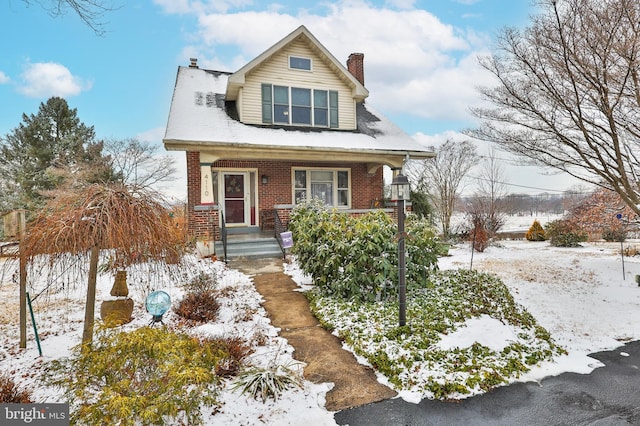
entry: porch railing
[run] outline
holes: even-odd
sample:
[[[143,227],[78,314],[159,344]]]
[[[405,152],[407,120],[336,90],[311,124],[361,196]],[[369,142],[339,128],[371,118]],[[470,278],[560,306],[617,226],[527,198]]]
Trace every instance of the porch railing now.
[[[274,227],[275,237],[277,241],[282,252],[283,258],[284,260],[286,257],[286,250],[283,246],[283,243],[281,233],[287,231],[287,225],[285,225],[278,214],[277,210],[273,210],[274,218]]]
[[[224,214],[222,211],[218,211],[221,217],[221,239],[223,247],[224,258],[224,262],[228,264],[227,249],[227,232],[226,223],[225,219]]]

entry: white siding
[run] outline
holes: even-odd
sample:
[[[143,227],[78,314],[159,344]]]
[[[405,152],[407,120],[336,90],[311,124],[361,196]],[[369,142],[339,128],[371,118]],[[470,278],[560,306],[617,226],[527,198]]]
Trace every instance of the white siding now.
[[[240,93],[238,105],[240,117],[243,122],[253,124],[262,124],[261,84],[266,83],[285,86],[338,91],[339,123],[339,129],[350,130],[356,129],[355,102],[351,94],[351,88],[342,80],[304,43],[300,41],[295,41],[249,74],[246,75],[245,85]],[[289,55],[312,58],[312,71],[295,70],[289,69],[288,61]]]

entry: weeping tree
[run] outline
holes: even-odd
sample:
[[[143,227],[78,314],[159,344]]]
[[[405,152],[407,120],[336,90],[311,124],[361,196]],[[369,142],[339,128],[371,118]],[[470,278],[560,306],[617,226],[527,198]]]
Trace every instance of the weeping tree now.
[[[494,54],[480,59],[481,65],[495,77],[496,85],[480,89],[487,105],[472,110],[483,122],[479,127],[465,132],[473,137],[497,143],[501,148],[528,160],[533,164],[561,171],[584,181],[616,192],[636,215],[640,213],[640,5],[637,0],[538,0],[539,12],[525,29],[508,28],[501,31]]]
[[[21,254],[27,262],[34,262],[36,257],[45,255],[51,265],[68,261],[70,255],[84,259],[83,265],[88,264],[88,275],[83,344],[90,344],[93,337],[93,326],[95,314],[95,302],[98,265],[101,250],[110,250],[114,267],[124,268],[136,263],[155,261],[164,266],[178,262],[181,257],[184,242],[175,226],[169,210],[158,193],[138,188],[134,189],[122,184],[94,184],[73,192],[63,192],[49,202],[43,210],[31,221],[26,234],[21,242]]]

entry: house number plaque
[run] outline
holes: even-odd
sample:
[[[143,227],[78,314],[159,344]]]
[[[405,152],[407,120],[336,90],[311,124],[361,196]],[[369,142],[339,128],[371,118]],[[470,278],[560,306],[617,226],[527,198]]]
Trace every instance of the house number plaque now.
[[[214,204],[214,198],[212,188],[211,167],[208,165],[201,165],[201,204]]]

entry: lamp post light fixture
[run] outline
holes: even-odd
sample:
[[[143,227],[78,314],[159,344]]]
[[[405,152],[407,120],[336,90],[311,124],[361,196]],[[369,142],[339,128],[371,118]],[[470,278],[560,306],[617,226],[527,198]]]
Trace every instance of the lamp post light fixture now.
[[[405,248],[405,232],[404,228],[405,210],[405,200],[410,200],[410,185],[407,177],[401,174],[399,174],[393,178],[391,185],[391,200],[397,202],[398,230],[398,272],[399,294],[399,325],[403,327],[406,323],[406,271]]]

